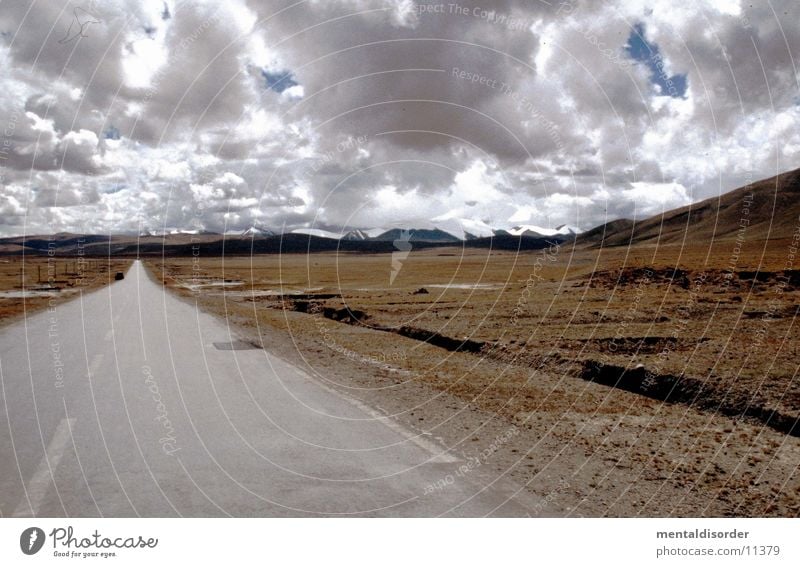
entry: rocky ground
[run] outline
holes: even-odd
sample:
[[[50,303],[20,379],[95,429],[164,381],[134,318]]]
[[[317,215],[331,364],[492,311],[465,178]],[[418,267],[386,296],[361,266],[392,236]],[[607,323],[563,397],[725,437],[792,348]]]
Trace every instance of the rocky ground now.
[[[148,263],[155,275],[187,299],[225,318],[251,339],[304,367],[323,381],[432,436],[466,457],[491,453],[483,464],[505,473],[540,499],[543,507],[566,515],[607,516],[797,516],[800,511],[800,444],[795,424],[800,408],[800,389],[797,384],[796,273],[789,259],[790,242],[718,242],[712,247],[647,247],[583,250],[565,246],[524,253],[438,250],[412,252],[409,256],[332,254],[172,259]]]
[[[25,315],[72,298],[81,292],[85,293],[110,284],[116,272],[126,272],[132,261],[127,259],[106,258],[27,256],[16,255],[0,257],[0,325]]]

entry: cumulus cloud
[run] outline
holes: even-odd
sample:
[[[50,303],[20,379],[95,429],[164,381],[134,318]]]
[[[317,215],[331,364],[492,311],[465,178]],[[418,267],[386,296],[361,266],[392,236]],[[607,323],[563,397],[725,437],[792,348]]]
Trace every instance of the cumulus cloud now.
[[[373,227],[429,219],[466,219],[503,228],[519,223],[556,226],[565,223],[586,229],[612,218],[648,216],[799,165],[800,149],[798,73],[800,5],[790,0],[755,3],[709,0],[679,6],[665,0],[636,0],[616,5],[578,0],[552,3],[511,0],[442,3],[405,0],[311,0],[307,1],[115,0],[82,3],[48,1],[9,4],[0,13],[0,83],[5,94],[0,103],[0,231],[7,234],[69,230],[107,232],[178,228],[226,231],[256,226]]]

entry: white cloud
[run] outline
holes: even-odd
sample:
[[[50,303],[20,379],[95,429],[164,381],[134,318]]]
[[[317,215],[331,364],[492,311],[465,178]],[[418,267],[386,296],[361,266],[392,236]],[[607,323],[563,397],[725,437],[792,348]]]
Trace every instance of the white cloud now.
[[[139,224],[177,227],[200,224],[210,230],[246,228],[252,224],[295,227],[316,220],[327,225],[387,226],[404,219],[472,219],[477,223],[571,224],[587,228],[616,216],[646,216],[763,177],[798,166],[800,147],[797,62],[800,58],[800,28],[786,23],[800,19],[798,3],[778,0],[769,5],[723,0],[678,4],[665,0],[636,0],[619,4],[578,2],[568,11],[557,3],[499,0],[491,5],[497,14],[517,18],[526,25],[511,27],[481,17],[420,13],[409,0],[314,0],[281,12],[285,4],[275,1],[167,3],[171,17],[164,20],[161,0],[120,0],[97,4],[100,22],[74,43],[58,44],[72,17],[56,0],[7,5],[0,15],[0,49],[4,72],[0,79],[0,144],[8,142],[2,177],[2,232],[78,230],[136,230]],[[635,24],[644,25],[647,40],[658,47],[668,74],[687,74],[686,98],[659,97],[646,64],[629,60],[624,47]],[[294,83],[278,93],[268,88],[262,70],[289,75]],[[453,68],[469,72],[476,81],[454,77]],[[486,3],[462,1],[469,11]],[[347,139],[361,140],[341,150],[340,143]]]
[[[685,186],[675,182],[665,183],[634,182],[629,189],[621,190],[621,196],[629,202],[635,203],[635,218],[644,218],[691,203],[691,197]]]

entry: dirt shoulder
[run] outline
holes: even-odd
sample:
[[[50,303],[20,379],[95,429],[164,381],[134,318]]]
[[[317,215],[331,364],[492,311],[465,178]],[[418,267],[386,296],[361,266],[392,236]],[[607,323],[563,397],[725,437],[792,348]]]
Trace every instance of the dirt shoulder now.
[[[119,272],[126,273],[133,261],[126,259],[91,258],[72,257],[71,258],[6,256],[0,258],[0,325],[8,325],[30,314],[76,298],[80,293],[87,293],[113,283],[115,274]]]
[[[575,372],[585,352],[577,342],[591,336],[573,320],[583,316],[597,325],[596,309],[560,290],[595,290],[588,301],[613,294],[601,282],[592,287],[598,259],[585,252],[571,254],[566,275],[555,272],[557,260],[536,271],[536,256],[484,258],[478,255],[452,258],[428,252],[416,258],[406,282],[388,290],[369,279],[378,266],[391,265],[389,255],[364,257],[318,255],[276,258],[202,259],[174,259],[148,266],[166,285],[203,309],[225,318],[244,335],[309,372],[319,380],[374,407],[424,435],[432,437],[465,459],[479,459],[482,468],[512,479],[542,503],[532,514],[591,516],[797,516],[800,509],[798,465],[800,458],[799,440],[753,419],[738,419],[688,404],[670,403],[585,379]],[[463,340],[503,342],[507,351],[464,352],[381,329],[406,325]],[[525,323],[513,325],[513,308],[531,273],[537,273],[535,301],[516,317]],[[485,283],[487,288],[435,288],[448,280],[447,263],[468,281]],[[605,310],[619,321],[636,299],[615,284],[616,293],[628,296]],[[684,298],[660,282],[654,282],[646,303],[660,305],[662,294],[675,294],[678,305]],[[539,310],[553,314],[547,324],[531,324]],[[560,344],[556,336],[582,329],[583,335]],[[637,315],[655,322],[659,316],[648,309]],[[609,259],[602,260],[607,272],[617,269]],[[504,298],[506,281],[513,282],[513,290]],[[635,327],[630,336],[655,336],[659,333],[640,334]],[[672,349],[670,356],[683,356],[684,350]],[[323,281],[309,279],[312,270]],[[601,340],[593,348],[608,348]]]

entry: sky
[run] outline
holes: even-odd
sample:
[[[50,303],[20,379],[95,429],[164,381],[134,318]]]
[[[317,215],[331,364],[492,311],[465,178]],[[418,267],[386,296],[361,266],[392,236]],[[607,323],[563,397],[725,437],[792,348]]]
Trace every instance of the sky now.
[[[585,230],[616,218],[645,218],[800,166],[800,4],[795,0],[700,0],[684,3],[656,0],[603,1],[507,0],[426,3],[407,0],[206,1],[184,0],[0,1],[0,235],[159,232],[176,229],[236,232],[254,226],[275,230],[372,228],[463,220],[500,229],[527,223],[552,228],[565,224]]]

